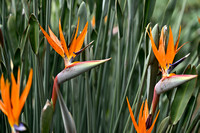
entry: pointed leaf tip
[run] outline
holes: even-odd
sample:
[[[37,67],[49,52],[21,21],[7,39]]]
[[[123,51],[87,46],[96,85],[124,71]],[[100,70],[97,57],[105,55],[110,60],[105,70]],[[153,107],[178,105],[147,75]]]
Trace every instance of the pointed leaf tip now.
[[[56,92],[58,96],[59,103],[61,110],[62,117],[66,133],[76,133],[76,128],[75,123],[71,114],[68,110],[67,106],[66,106],[63,98],[59,90],[57,88],[57,92]]]
[[[197,77],[197,75],[172,75],[174,76],[167,77],[163,79],[162,79],[157,83],[155,87],[156,91],[156,92],[158,95],[165,92],[178,86],[192,79]]]
[[[57,76],[58,84],[60,84],[66,81],[67,80],[68,80],[77,76],[93,68],[110,60],[112,58],[107,58],[109,59],[100,60],[96,60],[88,61],[73,63],[65,68],[64,70],[60,72]]]

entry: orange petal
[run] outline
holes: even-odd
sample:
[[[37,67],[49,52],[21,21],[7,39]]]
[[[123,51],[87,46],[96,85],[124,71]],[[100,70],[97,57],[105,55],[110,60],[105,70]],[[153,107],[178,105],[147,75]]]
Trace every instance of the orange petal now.
[[[188,43],[189,42],[187,42],[183,44],[174,52],[178,53],[178,52],[184,45]]]
[[[52,40],[53,39],[54,42],[62,49],[61,43],[52,31],[48,25],[49,33],[50,36]]]
[[[8,115],[6,108],[6,107],[2,101],[1,99],[0,101],[0,110],[6,115]]]
[[[161,33],[159,44],[159,49],[158,50],[161,61],[162,62],[161,67],[164,67],[165,69],[166,63],[165,50],[165,43],[164,32],[164,28],[163,26]]]
[[[6,89],[7,89],[4,81],[4,77],[2,73],[1,80],[1,87],[0,85],[1,89],[1,96],[3,101],[5,105],[6,106],[7,106],[6,103],[6,99],[7,101],[6,96]]]
[[[63,34],[60,20],[59,21],[59,31],[60,37],[62,48],[63,48],[65,53],[67,57],[69,57],[69,53],[66,45],[65,39]]]
[[[87,31],[88,26],[88,22],[87,22],[83,30],[79,36],[78,37],[76,43],[77,41],[75,52],[78,52],[81,48],[83,44],[83,42],[85,38]]]
[[[133,124],[137,132],[139,132],[139,128],[136,122],[131,108],[128,98],[126,97],[127,102],[130,114]]]
[[[146,133],[146,122],[144,118],[144,117],[143,115],[141,125],[142,126],[138,127],[142,129],[142,133]]]
[[[146,121],[148,117],[149,113],[148,105],[147,100],[145,100],[144,113],[143,111],[144,120]]]
[[[181,27],[180,25],[178,38],[175,45],[175,50],[174,51],[176,52],[178,47],[180,36],[181,31]]]
[[[17,83],[19,86],[20,88],[20,68],[18,66],[18,72],[17,79]]]
[[[165,48],[165,38],[164,38],[164,29],[165,27],[162,28],[162,30],[161,30],[160,40],[159,40],[159,50],[161,45],[163,48]],[[165,50],[163,49],[163,50]],[[164,52],[166,52],[164,51]]]
[[[147,133],[151,133],[151,131],[152,131],[156,121],[159,114],[160,110],[159,110],[153,123],[147,132]]]
[[[200,24],[200,17],[198,17],[198,21]]]
[[[19,107],[19,87],[15,80],[13,73],[11,73],[11,79],[12,83],[11,92],[11,98],[12,108],[13,116],[18,119],[17,116],[17,114],[16,114]],[[18,72],[19,74],[19,69]]]
[[[6,109],[7,107],[7,96],[6,91],[10,89],[11,88],[7,88],[6,83],[4,81],[4,77],[2,73],[1,80],[1,95],[4,105],[5,103]]]
[[[91,23],[91,24],[94,29],[95,25],[95,16],[93,16]]]
[[[40,24],[40,28],[47,40],[54,50],[64,58],[64,50],[63,49],[58,46],[60,45],[56,43],[47,33],[41,26]]]
[[[155,44],[153,38],[151,30],[151,27],[150,30],[150,35],[148,31],[147,32],[151,41],[152,49],[154,53],[154,54],[158,61],[161,66],[161,67],[166,66],[166,65],[161,56],[160,57],[160,53],[159,53]]]
[[[20,113],[23,107],[25,102],[30,90],[32,82],[33,70],[31,69],[30,71],[28,80],[25,88],[20,98],[19,104],[19,108],[17,114],[20,115]]]
[[[174,46],[173,35],[171,29],[171,27],[169,27],[169,37],[167,50],[166,57],[166,63],[168,64],[172,64],[175,56]]]
[[[80,18],[78,18],[78,21],[76,30],[74,38],[71,45],[70,44],[69,52],[70,56],[74,56],[76,55],[72,52],[75,52],[76,46],[76,40],[79,27],[79,22]]]
[[[10,95],[10,82],[9,84],[8,80],[6,80],[6,86],[5,84],[6,91],[5,89],[6,101],[4,103],[7,109],[7,111],[8,115],[7,115],[9,123],[10,123],[11,127],[14,125],[14,119],[11,106]]]
[[[138,124],[139,128],[142,127],[142,122],[143,124],[142,118],[142,114],[144,102],[143,101],[141,108],[140,107],[139,119]]]

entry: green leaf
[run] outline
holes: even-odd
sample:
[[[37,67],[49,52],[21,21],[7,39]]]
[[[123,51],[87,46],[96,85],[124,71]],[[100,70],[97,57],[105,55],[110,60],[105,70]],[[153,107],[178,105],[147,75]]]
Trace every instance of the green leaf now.
[[[1,63],[5,64],[4,59],[3,50],[0,44],[0,63],[3,62]]]
[[[1,28],[2,28],[0,24],[0,46],[3,47],[4,45],[4,41],[2,32]]]
[[[143,26],[145,27],[146,26],[149,21],[150,23],[150,20],[152,16],[154,9],[154,8],[156,4],[155,5],[156,1],[157,0],[149,0],[145,1],[144,7],[145,5],[144,12],[144,19]]]
[[[12,44],[11,45],[13,52],[14,54],[16,50],[17,49],[19,44],[18,41],[16,27],[16,19],[14,15],[10,15],[8,19],[7,26],[8,26],[8,30],[10,38],[10,40]]]
[[[143,48],[140,48],[139,53],[139,62],[141,69],[142,70],[143,70],[145,61],[145,53]]]
[[[57,92],[59,103],[61,110],[62,118],[63,120],[66,133],[76,133],[76,129],[75,124],[70,112],[69,112],[67,107],[64,102],[64,100],[59,90],[57,90]]]
[[[28,25],[25,30],[21,38],[20,47],[21,53],[21,57],[24,51],[25,46],[27,39],[29,31],[29,29],[30,25]],[[23,58],[23,57],[22,56],[22,58]]]
[[[167,117],[163,119],[158,128],[157,132],[160,133],[165,133],[169,123],[170,117],[168,115]]]
[[[123,36],[123,22],[124,20],[123,17],[124,19],[123,15],[122,10],[120,6],[119,1],[117,0],[117,17],[119,30],[120,38],[124,37]]]
[[[162,26],[166,24],[168,24],[169,20],[170,20],[173,13],[174,12],[177,0],[169,0],[167,5],[166,8],[164,15],[163,14]]]
[[[196,88],[195,85],[196,87],[197,78],[194,79],[186,83],[181,85],[178,88],[177,86],[177,91],[175,95],[174,100],[172,104],[170,115],[172,124],[174,124],[175,125],[180,119],[184,112],[184,110],[185,110],[188,103],[193,93],[195,88]],[[185,72],[185,74],[192,74],[196,75],[196,69],[194,66],[190,72],[190,67],[188,67]]]
[[[23,9],[25,13],[26,20],[28,20],[29,13],[29,9],[28,6],[29,8],[27,1],[28,0],[22,0],[23,8]]]
[[[87,21],[87,9],[85,3],[86,2],[82,2],[78,10],[78,17],[80,17],[79,28],[80,26],[79,31],[82,30],[85,25]]]
[[[45,105],[42,110],[41,115],[40,121],[41,133],[49,133],[50,127],[52,120],[54,109],[53,111],[53,106],[49,100],[47,100]]]
[[[39,27],[37,19],[34,14],[31,14],[30,18],[29,19],[30,28],[29,37],[32,49],[35,54],[38,54],[39,40]]]
[[[14,66],[13,71],[16,76],[17,75],[18,67],[19,67],[21,63],[20,52],[21,50],[18,48],[17,47],[15,54],[14,53],[13,64],[13,68]]]

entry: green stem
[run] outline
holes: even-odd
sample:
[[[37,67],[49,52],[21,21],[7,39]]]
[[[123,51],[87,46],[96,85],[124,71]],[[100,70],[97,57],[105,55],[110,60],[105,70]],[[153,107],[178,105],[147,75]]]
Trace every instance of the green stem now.
[[[119,120],[122,110],[125,100],[128,90],[131,80],[133,76],[133,73],[136,63],[139,52],[139,50],[141,46],[144,33],[142,33],[139,43],[137,49],[134,60],[131,70],[129,76],[125,91],[124,92],[124,93],[121,103],[120,109],[118,114],[117,117],[116,121],[114,126],[113,133],[117,131],[116,130],[118,125]]]

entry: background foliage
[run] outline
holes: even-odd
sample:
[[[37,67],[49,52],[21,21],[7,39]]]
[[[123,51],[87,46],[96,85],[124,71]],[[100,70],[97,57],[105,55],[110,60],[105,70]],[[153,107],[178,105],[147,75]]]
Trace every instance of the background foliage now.
[[[41,111],[47,99],[51,98],[53,79],[64,67],[63,59],[50,47],[39,28],[38,21],[47,32],[48,25],[58,37],[58,23],[60,19],[66,41],[69,44],[79,17],[80,17],[80,31],[82,30],[86,22],[89,21],[87,36],[84,42],[85,45],[94,40],[93,45],[82,53],[78,60],[82,60],[103,59],[113,57],[110,61],[63,84],[60,89],[65,102],[75,121],[77,132],[129,132],[134,130],[130,119],[127,105],[125,101],[126,95],[133,106],[135,117],[138,117],[138,112],[142,102],[148,97],[149,108],[150,107],[154,85],[161,77],[157,76],[158,68],[156,64],[156,74],[153,79],[150,75],[152,65],[151,54],[148,36],[144,30],[149,22],[151,27],[158,23],[160,32],[162,26],[167,25],[171,25],[175,41],[178,35],[179,26],[181,25],[182,29],[180,40],[180,45],[186,42],[190,42],[182,48],[175,58],[176,61],[188,53],[191,55],[184,62],[175,69],[176,73],[181,74],[185,70],[186,73],[200,73],[200,25],[197,18],[200,14],[200,1],[196,0],[164,0],[160,1],[150,0],[88,0],[83,1],[79,0],[72,1],[68,0],[34,0],[30,1],[26,0],[0,0],[0,74],[4,73],[5,77],[10,78],[11,71],[16,75],[19,65],[21,69],[21,92],[24,87],[30,68],[33,68],[34,75],[32,86],[21,116],[21,121],[26,123],[32,132],[40,132],[40,119]],[[183,89],[186,91],[191,90],[191,95],[187,96],[175,90],[162,95],[160,99],[159,108],[161,112],[154,128],[154,132],[158,131],[179,132],[189,132],[193,130],[198,132],[200,123],[200,117],[199,78],[180,86],[178,90]],[[64,132],[64,128],[61,114],[59,104],[57,104],[52,123],[51,129],[55,132]],[[10,128],[5,115],[0,111],[0,128],[2,132],[10,132]],[[180,102],[186,102],[185,107],[180,107],[181,112],[177,111],[176,109]],[[95,27],[92,27],[91,22],[94,15],[95,17]],[[176,100],[179,95],[182,99]]]

